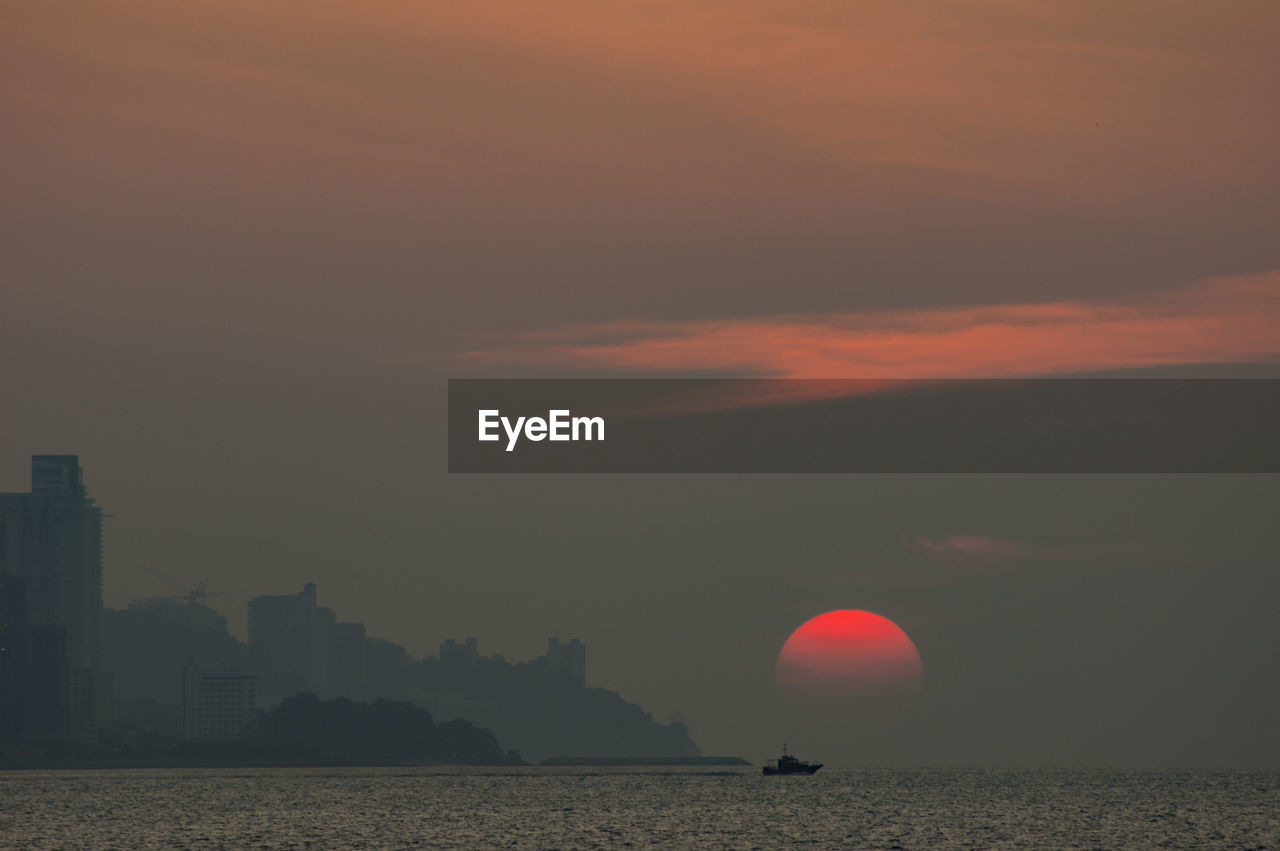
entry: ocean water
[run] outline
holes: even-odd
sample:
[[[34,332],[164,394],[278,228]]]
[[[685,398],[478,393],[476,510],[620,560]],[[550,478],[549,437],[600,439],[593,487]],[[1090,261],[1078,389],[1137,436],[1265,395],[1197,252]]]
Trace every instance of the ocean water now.
[[[907,770],[823,770],[813,777],[764,777],[756,770],[420,768],[168,769],[0,772],[0,846],[16,848],[479,848],[496,847],[563,848],[625,846],[763,848],[797,845],[868,848],[1280,848],[1280,772]]]

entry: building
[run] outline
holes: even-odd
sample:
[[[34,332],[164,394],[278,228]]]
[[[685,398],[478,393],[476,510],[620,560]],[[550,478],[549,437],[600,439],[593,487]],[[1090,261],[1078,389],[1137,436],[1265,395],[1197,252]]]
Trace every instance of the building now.
[[[17,576],[0,576],[0,742],[34,742],[66,739],[70,721],[70,676],[67,657],[66,629],[61,626],[31,626],[26,623],[26,596],[24,579]]]
[[[366,676],[366,631],[363,623],[335,623],[330,626],[329,641],[329,685],[336,690],[347,690],[357,688],[364,683]]]
[[[32,457],[32,493],[0,494],[0,575],[21,576],[26,582],[26,617],[30,626],[58,625],[66,628],[69,663],[73,670],[98,670],[102,604],[102,511],[87,495],[77,455],[38,455]]]
[[[365,627],[359,623],[337,623],[334,610],[316,605],[316,585],[308,582],[299,594],[263,596],[252,599],[249,604],[249,645],[257,661],[262,680],[258,697],[271,704],[300,692],[320,692],[355,688],[363,684],[366,672]]]
[[[270,703],[300,692],[316,691],[324,686],[327,679],[327,636],[329,610],[319,610],[316,604],[316,585],[308,582],[300,593],[292,595],[266,595],[253,598],[248,605],[249,646],[258,664],[262,682],[261,696]]]
[[[550,637],[548,641],[548,649],[543,661],[549,671],[567,674],[571,677],[580,685],[585,686],[586,678],[586,645],[576,638],[572,639],[567,643],[561,643],[558,637]]]
[[[479,661],[478,642],[476,637],[468,637],[462,644],[451,638],[444,641],[439,648],[438,657],[443,662],[473,664]]]
[[[10,710],[19,703],[27,707],[22,736],[56,737],[56,729],[86,735],[111,726],[111,677],[100,670],[100,642],[102,610],[102,510],[88,497],[77,455],[33,455],[30,493],[0,493],[0,577],[22,580],[22,628],[9,631],[7,639],[17,660],[7,671],[11,686],[24,690],[21,696],[5,698]],[[43,719],[28,715],[38,705],[54,713]],[[10,585],[8,597],[13,598],[15,585]]]
[[[181,738],[185,741],[236,741],[248,738],[256,726],[256,694],[257,678],[236,672],[204,673],[191,665],[183,668],[183,693]]]
[[[113,674],[107,671],[78,669],[70,671],[70,689],[69,712],[72,731],[81,738],[93,739],[114,727],[114,705]]]

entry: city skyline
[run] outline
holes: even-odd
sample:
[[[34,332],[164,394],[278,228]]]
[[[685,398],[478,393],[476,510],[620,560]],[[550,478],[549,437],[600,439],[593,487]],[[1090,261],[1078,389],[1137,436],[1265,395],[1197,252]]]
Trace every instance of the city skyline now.
[[[1096,538],[1093,544],[1048,545],[1027,540],[1014,540],[987,535],[922,535],[894,542],[900,551],[909,554],[914,567],[891,570],[878,569],[851,573],[806,571],[802,574],[811,589],[818,592],[814,600],[880,600],[888,604],[879,606],[868,602],[869,607],[890,613],[919,644],[926,672],[925,687],[915,714],[917,719],[907,729],[914,738],[931,713],[937,713],[939,679],[944,688],[955,673],[937,665],[937,637],[955,633],[964,620],[940,620],[915,606],[904,606],[903,602],[941,593],[953,598],[959,596],[973,604],[982,602],[984,595],[988,596],[987,605],[1000,599],[990,594],[1011,583],[1033,590],[1065,565],[1072,564],[1094,564],[1107,570],[1106,565],[1132,561],[1160,564],[1192,564],[1185,553],[1180,554],[1166,542],[1132,538],[1132,523],[1141,518],[1141,509],[1134,510],[1143,503],[1159,509],[1154,516],[1141,521],[1140,528],[1161,528],[1163,521],[1156,520],[1168,510],[1169,505],[1151,501],[1149,495],[1135,502],[1129,497],[1121,528],[1128,526],[1129,531],[1119,538],[1113,533],[1109,539]],[[1240,491],[1256,493],[1259,497],[1268,494],[1274,486],[1270,476],[1229,476],[1208,478],[1221,484],[1214,499],[1219,525],[1224,521],[1223,507],[1235,513],[1237,528],[1248,529],[1251,522],[1249,513],[1241,513]],[[665,713],[660,706],[647,704],[660,720],[680,719],[689,722],[692,735],[707,753],[749,752],[751,742],[741,736],[706,736],[704,731],[712,727],[697,715],[690,715],[677,707]],[[1194,653],[1180,658],[1170,658],[1165,662],[1175,666],[1203,664],[1213,658],[1212,664],[1222,667],[1219,682],[1234,689],[1244,688],[1255,694],[1264,695],[1267,682],[1220,678],[1236,676],[1239,664],[1248,664],[1249,653],[1240,656],[1234,664],[1224,664],[1224,660]],[[1162,477],[1156,479],[1124,477],[1130,479],[1119,490],[1134,494],[1167,494],[1185,489],[1179,482],[1191,481],[1197,494],[1203,494],[1206,482],[1204,477]],[[1092,477],[1049,477],[1054,479],[1049,489],[1042,483],[1024,482],[1019,486],[1024,492],[1046,494],[1052,490],[1096,492],[1097,484],[1091,484]],[[647,698],[642,690],[627,682],[628,677],[597,665],[593,677],[594,683],[617,691],[644,704]],[[531,659],[541,658],[537,652],[513,652],[498,640],[490,639],[486,631],[466,622],[463,627],[452,631],[452,636],[486,636],[486,645],[495,649],[493,657],[505,663],[505,657]],[[1122,611],[1124,606],[1144,605],[1136,595],[1139,587],[1127,581],[1112,586],[1119,595],[1118,599],[1101,605],[1094,601],[1090,610],[1094,618],[1111,610]],[[1097,637],[1073,646],[1072,653],[1084,651],[1094,653],[1103,648],[1096,643],[1107,635],[1121,635],[1124,628],[1120,622],[1103,620],[1092,625]],[[473,638],[464,643],[449,644],[455,639],[438,627],[434,630],[441,632],[437,655],[433,656],[430,647],[413,649],[412,655],[419,659],[444,658],[446,646],[456,646],[479,658]],[[892,753],[902,753],[901,732],[880,742],[862,739],[861,752],[885,759],[893,759]],[[786,720],[784,707],[779,707],[778,729],[799,734],[790,736],[793,741],[806,742],[803,719],[796,717]],[[1114,661],[1101,669],[1104,674],[1112,666],[1118,675],[1126,659],[1132,659],[1131,651],[1138,651],[1140,645],[1127,650],[1121,647],[1110,649]],[[1169,675],[1161,672],[1173,668],[1153,668],[1144,674],[1140,672],[1134,682],[1138,686],[1160,683]],[[265,600],[304,597],[308,594],[307,588],[299,595],[258,595],[252,587],[245,587],[246,596]],[[1239,606],[1259,605],[1266,599],[1265,584],[1258,586],[1251,600],[1238,599]],[[316,606],[326,616],[321,620],[354,620],[345,609],[337,612]],[[755,677],[758,689],[772,689],[772,670],[764,670]],[[1209,750],[1194,758],[1205,764],[1219,764],[1221,751]],[[779,631],[778,645],[771,650],[766,644],[757,651],[770,662],[787,635]],[[1251,624],[1237,621],[1231,629],[1236,633],[1266,627],[1264,620]],[[1186,506],[1203,515],[1209,508],[1199,495]],[[960,492],[973,487],[961,477],[949,485],[953,492]],[[1255,743],[1237,759],[1264,757],[1266,751],[1257,751]],[[1051,582],[1060,592],[1071,593],[1070,585],[1062,585],[1065,575]],[[1264,500],[1257,504],[1256,522],[1263,522],[1266,513]],[[1130,569],[1131,580],[1141,580],[1150,569]],[[1182,647],[1190,649],[1196,639],[1198,633],[1184,635]],[[698,664],[705,656],[705,651],[697,650],[685,660]],[[1221,695],[1205,695],[1211,701],[1226,699],[1231,702],[1238,700],[1226,692]],[[1106,513],[1106,504],[1094,507],[1093,516],[1100,520]],[[149,602],[156,603],[173,595],[162,595],[153,601],[135,600],[144,609]],[[995,477],[997,482],[990,483],[997,488],[1007,487],[1007,477]],[[1230,731],[1204,727],[1205,731],[1221,737]],[[382,634],[376,622],[368,628],[370,637]],[[186,594],[187,606],[175,603],[180,609],[189,609],[196,599]],[[1107,491],[1116,491],[1115,477],[1107,477]],[[418,637],[428,632],[419,621],[413,634]],[[989,646],[984,649],[988,654],[997,649],[997,654],[1011,652],[1012,648],[999,649]],[[1253,644],[1260,653],[1268,645],[1264,639]],[[947,477],[924,477],[936,486]],[[1044,611],[1032,610],[1026,614],[1030,617],[1044,617]],[[883,485],[892,481],[893,477],[873,477]],[[1262,712],[1267,704],[1262,697],[1255,710]],[[1205,596],[1205,589],[1201,586],[1197,592],[1206,599],[1212,599],[1212,592]],[[1117,765],[1140,761],[1130,757],[1125,760],[1116,760]],[[1082,672],[1089,679],[1098,676],[1100,671]],[[547,629],[542,629],[539,643],[546,641]],[[445,714],[458,711],[458,707],[448,707]],[[1201,614],[1215,617],[1210,609]],[[833,750],[839,759],[848,758]],[[286,696],[278,691],[273,697]],[[308,682],[305,687],[312,688],[315,684]],[[1033,698],[1033,692],[1021,699]],[[599,641],[592,641],[593,646],[599,647]],[[1072,680],[1065,680],[1062,685],[1067,686]],[[1195,524],[1186,527],[1194,532]],[[546,652],[551,653],[551,646],[547,645]],[[1031,506],[1032,517],[1037,509]],[[159,572],[152,575],[159,581]],[[813,612],[824,604],[818,603]],[[688,477],[672,477],[683,480]]]
[[[521,750],[538,760],[554,755],[656,754],[669,757],[698,750],[680,725],[654,725],[649,714],[604,689],[587,696],[586,644],[579,639],[547,638],[546,654],[513,666],[500,654],[482,656],[476,637],[444,640],[435,656],[412,657],[400,646],[366,634],[365,624],[341,619],[332,608],[318,605],[318,586],[308,581],[297,594],[255,595],[248,600],[248,641],[241,642],[230,635],[227,618],[204,604],[210,593],[202,584],[180,596],[136,597],[123,612],[102,606],[102,510],[88,494],[78,455],[31,455],[30,492],[0,493],[0,744],[5,760],[38,749],[48,758],[71,753],[107,759],[140,751],[155,759],[181,758],[183,747],[257,747],[288,761],[305,755],[288,751],[289,735],[276,719],[282,715],[337,712],[349,741],[322,736],[310,745],[341,756],[385,759],[442,746],[451,736],[475,749],[470,758],[491,762],[499,746],[494,729],[509,746],[502,760],[519,764]],[[383,712],[404,700],[427,731],[412,734],[414,746],[372,745],[371,733],[350,725],[350,711]],[[350,710],[352,698],[374,701],[365,710]],[[586,738],[571,731],[586,718],[591,732]],[[172,583],[162,572],[151,570],[151,576]],[[438,720],[448,732],[432,733]]]

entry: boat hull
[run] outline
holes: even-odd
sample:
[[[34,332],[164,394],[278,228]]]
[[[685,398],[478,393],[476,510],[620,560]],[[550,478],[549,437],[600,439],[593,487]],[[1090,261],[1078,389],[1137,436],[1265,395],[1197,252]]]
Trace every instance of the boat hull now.
[[[767,765],[763,767],[763,774],[767,776],[784,775],[812,775],[822,768],[822,764],[810,765],[781,768]]]

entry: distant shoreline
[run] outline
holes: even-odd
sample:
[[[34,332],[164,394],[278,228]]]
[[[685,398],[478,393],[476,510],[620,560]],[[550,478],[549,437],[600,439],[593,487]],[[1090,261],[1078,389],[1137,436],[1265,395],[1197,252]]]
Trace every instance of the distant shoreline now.
[[[626,756],[604,757],[583,757],[559,756],[546,759],[538,763],[538,767],[654,766],[751,766],[752,764],[741,757],[735,756],[660,757]]]
[[[371,768],[379,767],[402,768],[437,767],[466,768],[530,767],[526,762],[416,762],[326,759],[198,759],[158,758],[123,759],[116,758],[92,759],[43,759],[0,761],[0,771],[67,770],[177,769],[218,768],[247,769],[252,768]]]
[[[502,762],[413,762],[322,759],[268,760],[185,760],[174,758],[116,759],[53,759],[47,758],[17,761],[0,761],[0,771],[164,769],[228,768],[233,769],[282,768],[535,768],[576,767],[748,767],[753,764],[737,756],[712,756],[704,757],[551,757],[537,764]]]

